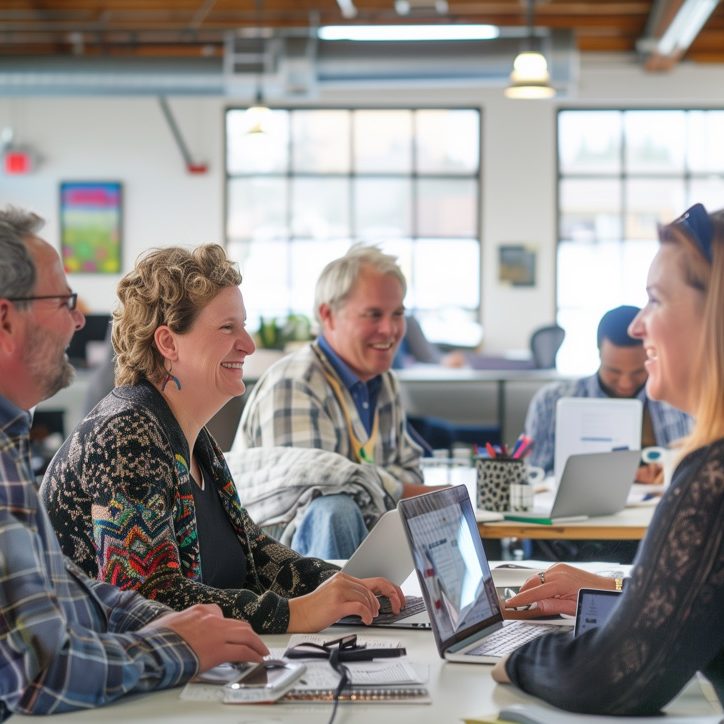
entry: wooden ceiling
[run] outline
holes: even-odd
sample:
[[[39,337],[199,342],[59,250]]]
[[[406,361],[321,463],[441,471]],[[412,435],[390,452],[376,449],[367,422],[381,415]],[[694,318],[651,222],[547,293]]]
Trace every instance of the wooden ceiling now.
[[[359,23],[488,23],[511,28],[525,28],[527,20],[527,3],[523,0],[447,0],[447,13],[439,14],[435,0],[408,0],[413,11],[405,17],[396,13],[394,0],[3,0],[0,4],[0,56],[26,57],[60,55],[72,56],[153,57],[210,57],[223,55],[224,34],[231,30],[260,28],[306,28],[324,24]],[[583,53],[594,52],[636,53],[638,41],[651,31],[646,27],[654,5],[665,15],[674,13],[683,0],[537,0],[535,6],[535,27],[574,30],[578,50]],[[724,5],[720,4],[684,56],[688,60],[704,63],[724,63]],[[357,12],[355,19],[345,19],[340,8],[351,2]]]

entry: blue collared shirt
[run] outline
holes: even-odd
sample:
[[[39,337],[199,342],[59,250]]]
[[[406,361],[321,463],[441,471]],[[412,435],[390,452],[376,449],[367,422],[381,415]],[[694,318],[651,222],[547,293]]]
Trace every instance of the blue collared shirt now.
[[[324,336],[320,335],[318,339],[318,344],[350,393],[354,402],[360,418],[368,435],[372,432],[375,411],[382,382],[381,374],[364,383],[332,348]]]
[[[91,580],[63,556],[52,526],[36,492],[29,456],[29,414],[0,395],[0,557],[3,581],[0,599],[0,722],[15,712],[48,714],[103,705],[130,691],[145,691],[179,685],[195,673],[198,663],[194,653],[178,635],[161,627],[141,633],[137,631],[169,609],[132,592],[124,592],[107,584]]]

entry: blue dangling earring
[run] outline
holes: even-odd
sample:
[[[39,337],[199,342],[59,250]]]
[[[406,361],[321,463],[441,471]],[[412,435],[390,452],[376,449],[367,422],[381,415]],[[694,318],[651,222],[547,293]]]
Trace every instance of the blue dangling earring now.
[[[167,370],[163,369],[166,371],[166,375],[162,383],[161,390],[163,392],[169,382],[173,381],[179,391],[183,388],[178,377],[172,374],[172,364],[171,369]]]

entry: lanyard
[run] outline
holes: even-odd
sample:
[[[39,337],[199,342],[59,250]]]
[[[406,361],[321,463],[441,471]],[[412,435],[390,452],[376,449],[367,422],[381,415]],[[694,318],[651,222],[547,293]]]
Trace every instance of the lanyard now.
[[[356,460],[362,463],[374,463],[374,452],[379,436],[379,430],[378,428],[379,418],[377,409],[375,409],[372,430],[366,442],[363,443],[355,434],[349,406],[347,402],[346,397],[338,380],[327,370],[323,368],[323,372],[335,395],[345,417],[349,437]]]

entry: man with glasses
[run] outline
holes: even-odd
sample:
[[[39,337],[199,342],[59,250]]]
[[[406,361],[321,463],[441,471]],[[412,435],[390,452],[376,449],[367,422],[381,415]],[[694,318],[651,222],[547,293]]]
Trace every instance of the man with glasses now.
[[[131,691],[146,691],[178,685],[197,673],[224,661],[260,660],[268,651],[247,623],[225,619],[216,605],[198,605],[178,613],[135,594],[89,579],[64,558],[46,514],[39,501],[30,464],[29,443],[30,408],[71,382],[74,373],[64,352],[74,332],[84,325],[84,317],[76,307],[76,295],[70,290],[57,251],[36,235],[43,221],[33,214],[10,208],[0,211],[0,581],[0,722],[15,712],[46,714],[103,705]]]

